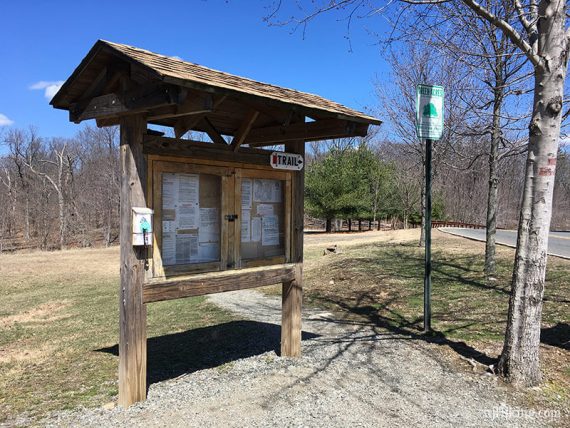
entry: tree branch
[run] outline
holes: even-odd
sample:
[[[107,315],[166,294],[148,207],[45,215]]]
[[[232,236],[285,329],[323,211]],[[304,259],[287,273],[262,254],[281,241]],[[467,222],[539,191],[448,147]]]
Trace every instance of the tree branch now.
[[[507,22],[499,18],[474,0],[462,0],[464,4],[470,8],[478,15],[482,18],[490,22],[498,28],[502,30],[507,37],[509,37],[512,42],[521,49],[533,64],[535,67],[543,67],[543,64],[539,56],[535,54],[531,46],[520,34],[520,33]]]

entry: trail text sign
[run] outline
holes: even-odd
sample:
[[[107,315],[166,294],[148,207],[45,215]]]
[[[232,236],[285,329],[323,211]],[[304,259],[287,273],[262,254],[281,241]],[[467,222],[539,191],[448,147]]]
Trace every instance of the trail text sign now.
[[[303,157],[298,154],[278,152],[273,152],[270,157],[270,163],[273,168],[277,169],[294,170],[299,171],[303,169]]]
[[[427,139],[438,140],[442,137],[444,118],[444,88],[440,86],[423,85],[421,84],[416,87],[416,120],[417,134],[420,139]]]

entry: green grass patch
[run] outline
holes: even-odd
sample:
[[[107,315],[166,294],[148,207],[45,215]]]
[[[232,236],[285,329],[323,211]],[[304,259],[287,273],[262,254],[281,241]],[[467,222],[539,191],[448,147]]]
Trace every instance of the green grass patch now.
[[[358,319],[391,331],[421,337],[423,329],[423,297],[424,251],[415,241],[392,243],[388,242],[344,247],[339,254],[316,257],[306,261],[304,289],[306,304],[342,311],[345,317]],[[487,281],[484,274],[484,244],[437,233],[433,248],[432,301],[432,326],[440,343],[448,344],[450,349],[460,353],[467,349],[471,354],[486,355],[487,364],[500,354],[506,325],[514,252],[511,248],[499,247],[497,254],[497,273],[495,281]],[[550,257],[548,263],[543,310],[543,370],[550,389],[567,391],[562,396],[568,397],[570,389],[570,351],[568,347],[570,324],[570,261]]]

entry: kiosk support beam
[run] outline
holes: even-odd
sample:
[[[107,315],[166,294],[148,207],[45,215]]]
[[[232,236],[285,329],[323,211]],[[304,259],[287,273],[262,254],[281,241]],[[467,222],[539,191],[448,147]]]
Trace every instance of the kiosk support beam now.
[[[303,253],[304,205],[304,168],[294,174],[292,179],[293,199],[291,222],[291,262],[296,263],[295,280],[282,283],[282,321],[281,344],[281,356],[298,357],[301,353],[301,324],[302,302],[303,272],[302,273]],[[285,144],[285,151],[305,156],[305,141],[296,141]]]
[[[143,303],[143,284],[145,276],[145,247],[133,247],[132,207],[146,207],[146,162],[143,153],[143,136],[146,132],[146,121],[143,115],[122,117],[120,127],[120,155],[121,177],[120,212],[120,291],[119,295],[120,317],[119,362],[119,405],[127,407],[136,402],[146,400],[147,343],[146,338],[146,307]]]

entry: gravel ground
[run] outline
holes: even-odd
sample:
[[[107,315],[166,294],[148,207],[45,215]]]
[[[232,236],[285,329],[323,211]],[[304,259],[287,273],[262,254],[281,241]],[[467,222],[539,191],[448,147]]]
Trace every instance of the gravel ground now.
[[[472,374],[453,367],[429,344],[368,326],[342,320],[329,313],[312,310],[304,310],[302,358],[279,358],[276,352],[279,342],[280,299],[249,290],[211,295],[211,301],[248,319],[255,328],[255,336],[244,338],[243,347],[254,346],[261,351],[251,357],[236,359],[235,355],[243,355],[243,350],[225,349],[221,366],[196,371],[177,378],[155,383],[150,386],[147,401],[126,409],[84,409],[54,413],[42,425],[52,426],[112,427],[118,426],[135,427],[197,426],[204,427],[263,427],[279,425],[289,427],[344,427],[348,426],[377,427],[449,426],[474,427],[547,426],[552,422],[560,424],[561,420],[530,416],[529,412],[513,404],[512,391],[498,384],[494,376]]]

